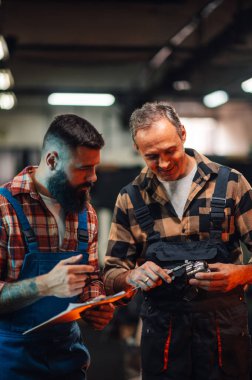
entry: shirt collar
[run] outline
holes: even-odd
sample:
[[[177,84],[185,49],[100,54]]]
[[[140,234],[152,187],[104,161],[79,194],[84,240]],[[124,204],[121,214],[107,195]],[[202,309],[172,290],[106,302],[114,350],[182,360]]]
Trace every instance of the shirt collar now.
[[[32,173],[36,170],[37,166],[29,166],[25,168],[19,173],[19,174],[14,177],[11,183],[11,192],[13,196],[24,193],[29,193],[31,197],[35,199],[39,199],[39,195],[36,189],[32,179]]]

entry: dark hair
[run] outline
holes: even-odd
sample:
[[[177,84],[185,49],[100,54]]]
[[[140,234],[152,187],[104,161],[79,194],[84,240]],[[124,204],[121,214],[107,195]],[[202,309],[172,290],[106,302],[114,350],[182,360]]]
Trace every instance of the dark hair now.
[[[181,137],[181,129],[182,125],[178,115],[175,109],[167,102],[161,101],[158,102],[146,103],[140,108],[135,110],[132,114],[130,118],[130,129],[133,141],[135,141],[135,136],[138,130],[150,127],[153,123],[163,118],[167,119],[174,125],[177,130],[178,135]]]
[[[70,149],[74,149],[78,147],[78,146],[82,146],[94,149],[101,149],[104,145],[104,141],[102,136],[96,129],[93,125],[83,118],[73,114],[64,114],[56,117],[50,125],[45,135],[43,143],[43,150],[47,144],[56,139],[68,146]]]

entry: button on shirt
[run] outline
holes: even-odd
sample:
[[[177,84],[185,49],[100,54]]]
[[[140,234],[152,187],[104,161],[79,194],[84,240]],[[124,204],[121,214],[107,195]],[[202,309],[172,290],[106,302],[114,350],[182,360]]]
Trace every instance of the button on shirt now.
[[[40,252],[50,252],[55,253],[60,252],[73,251],[77,251],[77,239],[78,217],[77,213],[67,213],[65,220],[65,232],[62,244],[59,247],[59,239],[57,223],[53,215],[47,208],[45,204],[36,190],[32,180],[31,175],[36,169],[35,167],[27,167],[10,182],[4,185],[20,203],[36,236]],[[26,251],[26,247],[23,238],[20,224],[13,208],[10,204],[4,197],[0,195],[0,291],[6,282],[12,282],[17,281],[23,262]],[[90,281],[85,287],[83,293],[80,300],[85,301],[104,293],[103,285],[99,278],[97,271],[99,271],[97,242],[98,230],[97,214],[89,202],[87,205],[88,225],[88,231],[89,239],[88,244],[89,264],[93,266],[96,273],[90,275]]]

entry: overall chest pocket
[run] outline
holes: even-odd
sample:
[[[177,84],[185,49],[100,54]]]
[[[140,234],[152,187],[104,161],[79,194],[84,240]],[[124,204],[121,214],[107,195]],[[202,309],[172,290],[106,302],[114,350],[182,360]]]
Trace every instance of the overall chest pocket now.
[[[149,260],[156,262],[163,267],[172,267],[187,260],[197,261],[198,260],[213,260],[217,255],[218,251],[217,247],[208,240],[203,241],[187,242],[160,242],[152,244],[147,248],[146,257]]]

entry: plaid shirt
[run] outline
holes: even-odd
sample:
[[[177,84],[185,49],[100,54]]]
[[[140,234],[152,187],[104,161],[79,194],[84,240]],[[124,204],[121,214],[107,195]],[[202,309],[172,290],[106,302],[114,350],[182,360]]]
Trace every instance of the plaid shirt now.
[[[55,218],[47,208],[45,204],[36,190],[31,177],[31,173],[36,169],[33,167],[27,167],[10,182],[4,185],[21,204],[30,224],[36,235],[40,252],[57,252],[76,251],[77,247],[78,214],[67,213],[65,223],[65,235],[61,248],[59,244],[58,228]],[[26,251],[27,251],[20,225],[16,214],[13,208],[7,200],[0,194],[0,216],[1,220],[0,231],[0,290],[4,286],[5,282],[12,282],[17,281],[20,273]],[[99,271],[98,261],[97,238],[98,233],[97,216],[92,206],[88,203],[88,228],[89,240],[88,244],[89,264],[93,266],[95,271]],[[84,290],[80,300],[85,301],[104,293],[103,285],[99,278],[98,274],[92,274],[90,283],[84,288]]]
[[[159,231],[162,240],[182,241],[203,240],[209,239],[209,222],[210,204],[214,189],[217,175],[220,165],[189,148],[186,153],[194,157],[197,163],[197,171],[192,182],[191,189],[184,210],[182,220],[179,219],[171,203],[163,186],[149,169],[145,167],[132,183],[138,186],[145,202],[149,207],[152,216],[154,220],[154,230]],[[108,293],[114,293],[114,280],[120,274],[144,262],[147,239],[147,234],[142,231],[136,220],[132,204],[126,190],[122,189],[117,199],[114,212],[111,228],[107,253],[106,252],[104,275],[105,287]],[[240,172],[232,169],[229,178],[226,197],[225,220],[223,224],[222,240],[226,243],[230,252],[234,253],[238,263],[242,262],[242,251],[240,247],[241,240],[252,253],[252,188]]]

